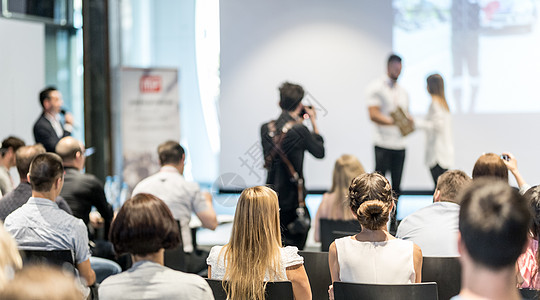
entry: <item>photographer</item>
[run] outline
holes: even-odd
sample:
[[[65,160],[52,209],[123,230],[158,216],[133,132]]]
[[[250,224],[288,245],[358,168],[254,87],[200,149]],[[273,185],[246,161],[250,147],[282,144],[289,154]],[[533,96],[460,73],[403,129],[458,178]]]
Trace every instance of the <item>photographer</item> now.
[[[303,182],[303,171],[304,151],[306,150],[317,158],[323,158],[325,154],[323,138],[319,134],[316,119],[316,113],[314,109],[303,105],[301,101],[304,96],[304,90],[301,86],[287,82],[280,86],[280,105],[282,112],[277,120],[261,125],[261,139],[265,161],[265,166],[268,170],[266,184],[277,192],[279,199],[281,228],[283,237],[283,244],[296,246],[300,249],[304,248],[309,228],[309,214],[304,203],[306,191]],[[304,118],[309,118],[313,128],[312,132],[303,124]]]

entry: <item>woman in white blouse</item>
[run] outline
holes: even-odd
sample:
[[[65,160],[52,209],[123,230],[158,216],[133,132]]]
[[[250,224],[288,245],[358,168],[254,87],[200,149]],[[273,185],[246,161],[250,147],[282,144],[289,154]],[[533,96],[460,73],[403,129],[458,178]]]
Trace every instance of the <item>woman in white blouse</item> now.
[[[426,144],[425,163],[430,169],[435,186],[437,183],[437,178],[443,173],[452,167],[454,163],[454,148],[452,132],[452,120],[450,111],[445,96],[444,81],[441,75],[437,74],[433,74],[427,77],[427,90],[432,99],[427,116],[424,120],[415,120],[415,127],[426,130]]]
[[[279,207],[277,195],[272,189],[262,186],[256,186],[243,191],[238,201],[230,241],[224,246],[216,246],[212,248],[207,259],[209,278],[227,280],[229,284],[226,287],[229,299],[264,300],[265,281],[273,281],[288,280],[292,283],[294,298],[298,300],[305,299],[311,299],[311,291],[309,281],[303,265],[303,258],[298,255],[298,248],[291,246],[282,248],[280,228]]]

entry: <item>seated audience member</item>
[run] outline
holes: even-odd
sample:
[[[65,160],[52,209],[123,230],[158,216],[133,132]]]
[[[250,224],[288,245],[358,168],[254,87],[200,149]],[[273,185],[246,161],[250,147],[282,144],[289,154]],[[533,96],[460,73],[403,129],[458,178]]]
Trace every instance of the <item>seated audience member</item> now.
[[[6,285],[10,278],[16,270],[22,268],[22,260],[18,250],[17,245],[15,241],[12,237],[4,228],[2,222],[0,222],[0,292]]]
[[[32,159],[39,154],[45,153],[44,147],[40,144],[29,146],[24,146],[17,150],[16,155],[16,164],[20,179],[19,185],[11,192],[5,195],[0,201],[0,220],[4,221],[8,215],[18,208],[25,204],[32,195],[32,189],[27,177]],[[64,210],[69,214],[73,214],[66,201],[60,196],[58,196],[55,201],[60,209]]]
[[[61,159],[58,155],[51,153],[44,153],[36,156],[31,163],[28,176],[32,189],[32,197],[23,205],[8,216],[5,221],[5,229],[16,239],[19,249],[25,250],[72,250],[75,266],[88,286],[93,285],[96,278],[95,274],[90,265],[90,255],[87,231],[83,221],[68,214],[59,208],[55,201],[62,188],[64,170]]]
[[[329,264],[332,282],[340,281],[375,284],[400,284],[421,282],[422,252],[418,246],[409,241],[397,239],[386,230],[390,214],[395,204],[395,200],[391,186],[387,179],[378,173],[367,173],[354,178],[350,186],[348,195],[350,208],[362,227],[362,231],[354,236],[350,236],[337,239],[329,246]],[[333,296],[332,288],[330,288],[330,296]]]
[[[499,299],[503,300],[521,299],[516,286],[516,261],[526,246],[531,216],[527,203],[519,193],[502,181],[494,179],[477,179],[459,195],[461,206],[459,220],[459,231],[458,246],[462,271],[462,281],[460,294],[452,298],[453,300],[470,299]]]
[[[457,245],[459,211],[460,207],[457,198],[458,194],[466,185],[470,183],[471,179],[465,172],[458,170],[450,170],[439,176],[433,199],[434,203],[417,211],[403,219],[398,228],[396,237],[405,240],[409,240],[416,244],[421,248],[423,256],[445,257],[452,256],[459,256]]]
[[[10,174],[10,169],[15,166],[15,154],[17,150],[21,147],[25,146],[25,142],[18,138],[10,136],[2,141],[0,149],[0,195],[4,195],[8,193],[13,190],[14,184],[12,178]]]
[[[540,289],[540,279],[538,275],[538,242],[540,235],[540,186],[536,186],[531,188],[524,194],[524,198],[528,201],[532,214],[532,221],[530,224],[527,247],[524,253],[519,257],[517,262],[518,264],[520,275],[523,281],[519,284],[521,288]]]
[[[202,223],[203,227],[214,230],[218,224],[216,214],[213,208],[211,194],[201,192],[198,184],[194,182],[189,182],[183,177],[185,157],[184,149],[175,141],[166,141],[158,146],[158,155],[161,167],[159,172],[143,180],[137,184],[133,191],[133,195],[140,193],[148,193],[153,195],[164,201],[171,211],[175,219],[180,221],[181,227],[181,234],[183,243],[184,251],[189,254],[188,271],[196,273],[206,268],[204,261],[209,253],[204,253],[201,257],[194,252],[191,231],[189,224],[192,213],[195,213]]]
[[[103,184],[94,175],[82,173],[85,165],[85,149],[82,143],[72,137],[65,137],[60,140],[56,146],[56,153],[62,158],[65,171],[63,188],[60,195],[66,200],[73,212],[74,216],[83,220],[88,227],[90,224],[90,214],[92,207],[95,207],[103,219],[103,223],[93,225],[103,225],[106,233],[108,233],[113,216],[112,206],[107,201],[104,191]]]
[[[196,275],[173,270],[164,266],[164,250],[177,246],[180,240],[180,235],[177,224],[166,204],[155,196],[148,194],[138,194],[125,202],[112,224],[110,234],[110,240],[114,245],[117,254],[127,253],[131,254],[134,264],[130,269],[120,274],[109,277],[100,285],[99,292],[100,299],[213,299],[212,291],[204,279]]]
[[[46,265],[33,265],[24,268],[16,273],[13,279],[5,289],[0,292],[0,299],[7,300],[84,300],[84,292],[80,289],[75,277],[69,273],[60,270]]]
[[[303,265],[303,258],[299,256],[297,247],[289,246],[282,248],[280,229],[279,207],[277,195],[271,188],[260,186],[245,189],[239,198],[234,219],[230,241],[224,246],[217,246],[213,247],[207,260],[208,266],[208,278],[227,280],[229,284],[226,287],[229,299],[249,299],[260,300],[264,299],[265,281],[273,281],[288,280],[292,282],[293,292],[296,300],[311,299],[311,293],[309,281]]]
[[[333,173],[332,184],[330,192],[324,194],[316,215],[315,222],[315,241],[320,242],[320,219],[343,220],[354,220],[355,218],[350,209],[347,198],[347,194],[348,188],[353,178],[364,173],[365,173],[363,166],[355,156],[351,155],[343,155],[336,160]]]
[[[501,155],[506,157],[508,159],[502,159],[499,155],[492,153],[483,154],[483,155],[479,157],[474,166],[472,176],[473,179],[488,176],[499,178],[508,183],[508,171],[510,170],[515,178],[521,194],[524,194],[530,186],[525,181],[521,175],[517,167],[517,161],[513,154],[505,152]]]

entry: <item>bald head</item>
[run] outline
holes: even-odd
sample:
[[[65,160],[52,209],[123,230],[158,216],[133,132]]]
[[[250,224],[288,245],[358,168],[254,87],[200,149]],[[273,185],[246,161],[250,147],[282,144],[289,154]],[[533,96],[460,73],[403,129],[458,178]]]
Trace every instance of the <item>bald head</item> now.
[[[16,165],[19,175],[21,181],[26,183],[27,179],[27,175],[29,171],[30,165],[34,157],[38,155],[46,152],[44,146],[40,144],[29,146],[24,146],[18,149],[16,153]]]
[[[80,169],[84,168],[84,150],[85,152],[84,146],[81,142],[70,136],[62,138],[56,145],[55,151],[62,159],[65,166],[71,166]]]

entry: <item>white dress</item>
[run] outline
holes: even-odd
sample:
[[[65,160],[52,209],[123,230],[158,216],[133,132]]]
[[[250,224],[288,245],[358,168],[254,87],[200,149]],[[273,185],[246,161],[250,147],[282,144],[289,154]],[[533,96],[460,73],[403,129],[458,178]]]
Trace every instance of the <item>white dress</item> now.
[[[224,262],[225,246],[214,246],[211,250],[209,255],[207,259],[207,263],[211,268],[211,279],[223,279],[224,275],[225,275],[226,263]],[[281,255],[281,270],[280,274],[284,281],[287,279],[286,274],[286,268],[304,263],[304,258],[298,255],[298,248],[293,246],[288,246],[280,249]],[[265,280],[268,281],[269,277],[268,271],[265,276]]]
[[[382,242],[364,242],[358,241],[353,237],[349,236],[335,240],[339,269],[340,280],[344,282],[364,283],[373,284],[400,284],[415,283],[415,278],[414,263],[413,256],[414,246],[412,242],[399,239],[395,239]]]

